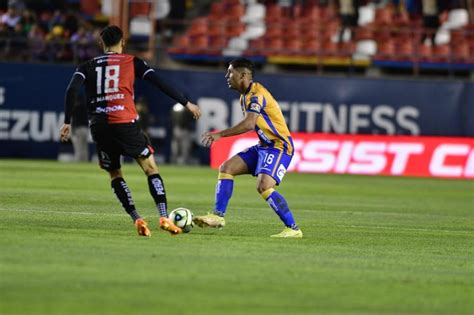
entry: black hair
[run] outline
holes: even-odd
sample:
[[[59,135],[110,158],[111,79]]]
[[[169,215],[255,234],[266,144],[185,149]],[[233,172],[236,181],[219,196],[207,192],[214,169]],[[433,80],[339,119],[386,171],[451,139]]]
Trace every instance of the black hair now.
[[[254,66],[253,62],[248,59],[244,58],[239,58],[232,60],[230,63],[234,69],[240,68],[244,68],[249,70],[251,72],[252,78],[254,75]]]
[[[100,36],[105,46],[106,47],[110,47],[115,45],[118,44],[123,37],[123,33],[121,29],[117,26],[113,25],[105,27],[102,31],[101,30]]]

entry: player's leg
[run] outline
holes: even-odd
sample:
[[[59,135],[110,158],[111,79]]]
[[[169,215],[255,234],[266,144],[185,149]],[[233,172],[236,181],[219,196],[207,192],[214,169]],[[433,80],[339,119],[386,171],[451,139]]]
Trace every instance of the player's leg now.
[[[95,143],[100,167],[108,172],[111,180],[111,187],[113,192],[124,209],[131,218],[137,228],[139,235],[146,236],[150,236],[151,234],[146,223],[137,212],[131,192],[123,176],[121,169],[119,148],[111,136],[111,132],[108,126],[95,125],[90,129]]]
[[[280,150],[276,149],[264,149],[259,151],[259,161],[256,172],[258,174],[257,181],[257,190],[262,197],[278,216],[285,226],[285,228],[281,233],[271,236],[274,237],[288,237],[299,238],[303,236],[302,232],[296,224],[292,213],[285,198],[273,187],[279,185],[291,161],[291,156],[284,153]]]
[[[161,228],[173,234],[178,234],[183,231],[173,223],[168,217],[166,192],[163,180],[160,174],[154,158],[153,154],[151,154],[147,156],[139,156],[135,159],[144,172],[147,177],[149,191],[151,195],[155,202],[156,207],[160,216],[160,220],[159,224]]]
[[[123,207],[127,213],[132,219],[137,229],[139,235],[144,236],[151,236],[151,232],[148,227],[146,222],[138,213],[135,207],[131,192],[126,182],[123,178],[122,171],[119,169],[108,171],[111,179],[112,190]]]
[[[234,156],[222,164],[219,169],[218,180],[215,192],[215,204],[213,213],[203,216],[196,216],[194,219],[194,223],[201,227],[221,227],[225,226],[225,222],[224,218],[230,198],[233,196],[234,176],[250,173],[255,163],[251,161],[256,161],[258,157],[257,151],[253,147]]]
[[[284,224],[285,228],[281,233],[271,236],[273,237],[302,237],[302,232],[296,224],[292,213],[285,198],[277,191],[274,188],[277,182],[270,175],[262,173],[258,175],[257,184],[257,190],[263,198],[279,217]]]

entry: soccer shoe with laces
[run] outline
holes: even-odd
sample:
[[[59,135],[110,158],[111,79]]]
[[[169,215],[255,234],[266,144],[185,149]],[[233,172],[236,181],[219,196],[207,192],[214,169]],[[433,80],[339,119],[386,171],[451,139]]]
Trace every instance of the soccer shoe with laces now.
[[[302,238],[303,236],[303,234],[301,230],[300,229],[296,230],[292,229],[288,227],[285,227],[283,231],[277,234],[273,235],[270,236],[273,238]]]
[[[215,214],[208,213],[207,215],[194,217],[193,222],[200,227],[205,228],[203,227],[222,228],[225,226],[225,221],[224,217],[219,216]]]
[[[135,225],[137,229],[138,233],[138,235],[143,236],[149,237],[151,236],[151,232],[147,226],[147,222],[142,219],[138,219],[136,220],[135,221]]]
[[[182,232],[182,229],[178,227],[168,218],[164,217],[160,217],[159,225],[161,229],[162,229],[169,232],[174,235],[183,233]]]

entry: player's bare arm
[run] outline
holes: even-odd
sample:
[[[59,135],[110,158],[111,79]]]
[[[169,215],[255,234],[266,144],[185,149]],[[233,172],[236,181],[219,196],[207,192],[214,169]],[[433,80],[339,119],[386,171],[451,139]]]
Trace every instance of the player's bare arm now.
[[[202,135],[202,144],[205,146],[210,146],[213,142],[217,141],[222,137],[228,137],[242,134],[255,129],[256,122],[259,115],[258,113],[247,112],[246,117],[241,121],[237,124],[227,129],[221,131],[211,132],[207,132]]]
[[[193,115],[193,117],[196,121],[197,120],[200,118],[201,114],[200,108],[197,105],[192,103],[188,101],[185,106]]]

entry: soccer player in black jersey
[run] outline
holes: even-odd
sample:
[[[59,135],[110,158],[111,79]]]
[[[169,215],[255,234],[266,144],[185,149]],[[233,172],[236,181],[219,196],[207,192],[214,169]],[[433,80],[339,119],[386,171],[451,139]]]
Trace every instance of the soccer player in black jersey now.
[[[74,73],[67,89],[65,100],[65,116],[64,123],[60,130],[61,142],[69,139],[71,132],[70,122],[73,105],[80,88],[85,84],[91,133],[97,149],[100,167],[106,170],[110,175],[112,189],[125,210],[133,220],[139,235],[150,237],[151,233],[146,222],[140,216],[137,211],[129,188],[122,175],[120,160],[121,155],[133,157],[138,163],[148,178],[149,191],[153,198],[160,216],[159,226],[174,235],[183,232],[168,218],[166,192],[153,155],[154,150],[149,141],[137,124],[138,116],[134,102],[134,84],[135,78],[143,79],[153,84],[166,94],[183,105],[192,113],[194,118],[198,119],[201,115],[199,107],[191,102],[181,93],[166,83],[156,75],[155,71],[143,61],[133,56],[122,53],[124,46],[123,32],[118,26],[109,26],[103,29],[100,36],[104,54],[94,58],[80,65]]]

